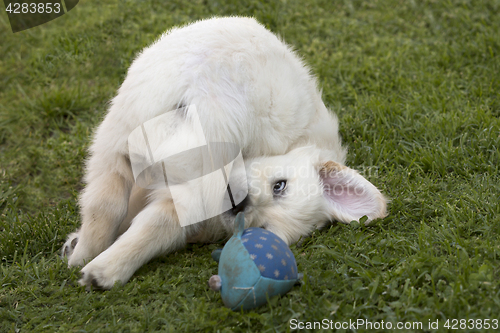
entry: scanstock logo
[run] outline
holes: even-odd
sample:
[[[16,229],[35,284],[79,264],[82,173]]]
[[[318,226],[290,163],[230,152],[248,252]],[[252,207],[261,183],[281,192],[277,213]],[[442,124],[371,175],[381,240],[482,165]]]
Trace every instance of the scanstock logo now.
[[[46,23],[65,14],[75,7],[80,0],[4,0],[5,7],[13,33],[21,31]]]
[[[236,143],[228,142],[214,142],[207,139],[195,105],[190,105],[163,114],[145,122],[131,132],[128,138],[129,156],[135,181],[138,186],[149,189],[169,192],[174,204],[180,225],[185,226],[199,222],[218,215],[233,208],[244,200],[248,194],[247,177],[240,147]]]

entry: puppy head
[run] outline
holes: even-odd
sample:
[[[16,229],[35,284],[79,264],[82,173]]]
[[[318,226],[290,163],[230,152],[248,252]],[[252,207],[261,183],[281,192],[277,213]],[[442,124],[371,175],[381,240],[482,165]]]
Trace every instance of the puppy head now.
[[[301,237],[310,234],[314,229],[323,226],[328,220],[334,220],[346,223],[366,215],[369,221],[386,216],[386,200],[376,187],[355,171],[331,160],[329,151],[322,151],[313,147],[302,147],[294,150],[285,155],[252,159],[246,162],[249,194],[244,208],[247,226],[254,226],[266,228],[279,236],[290,245]]]

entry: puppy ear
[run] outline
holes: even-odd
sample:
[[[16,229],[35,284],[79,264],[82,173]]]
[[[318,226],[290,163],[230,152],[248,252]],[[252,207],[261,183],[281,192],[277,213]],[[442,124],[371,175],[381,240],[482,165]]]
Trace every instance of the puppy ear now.
[[[327,209],[332,219],[342,222],[347,223],[353,220],[357,220],[366,215],[368,218],[367,223],[372,220],[386,216],[386,200],[379,190],[356,171],[332,161],[329,161],[320,165],[319,172],[323,187],[323,195],[327,202]]]

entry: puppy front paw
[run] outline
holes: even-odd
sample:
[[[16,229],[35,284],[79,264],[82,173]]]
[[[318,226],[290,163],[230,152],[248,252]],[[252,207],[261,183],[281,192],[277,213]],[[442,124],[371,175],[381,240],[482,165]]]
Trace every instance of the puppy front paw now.
[[[78,281],[80,285],[85,286],[87,290],[90,290],[90,287],[93,287],[95,289],[104,289],[99,283],[97,279],[90,273],[85,274],[84,272],[81,272],[81,277],[79,281]]]
[[[115,281],[112,279],[107,278],[98,272],[92,273],[94,272],[84,272],[82,269],[81,273],[81,277],[78,282],[81,286],[85,286],[87,291],[90,291],[91,289],[98,290],[108,290],[112,288],[115,283],[121,280]]]
[[[96,256],[95,251],[91,251],[92,249],[89,245],[88,241],[86,242],[82,235],[77,232],[75,232],[68,235],[67,239],[61,250],[61,258],[67,258],[68,267],[83,266],[90,261]]]
[[[121,285],[127,282],[132,274],[128,273],[126,268],[119,264],[117,260],[109,260],[104,256],[98,256],[84,267],[81,271],[81,279],[78,281],[80,285],[85,286],[87,290],[94,289],[98,289],[107,290],[112,288],[117,281]]]
[[[67,239],[61,250],[61,257],[64,258],[66,257],[69,261],[78,242],[79,235],[75,232],[68,235]]]
[[[116,281],[112,278],[106,276],[104,271],[96,269],[91,267],[87,267],[88,265],[81,271],[81,277],[79,281],[78,281],[80,285],[85,286],[88,291],[92,288],[95,289],[106,290],[111,289]]]

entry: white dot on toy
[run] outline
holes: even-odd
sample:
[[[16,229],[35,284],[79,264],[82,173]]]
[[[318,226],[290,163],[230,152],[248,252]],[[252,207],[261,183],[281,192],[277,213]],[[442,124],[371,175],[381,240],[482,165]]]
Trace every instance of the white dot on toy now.
[[[218,275],[212,276],[209,280],[209,285],[212,290],[220,291],[224,305],[234,310],[248,310],[265,304],[268,298],[277,295],[283,295],[288,292],[299,279],[295,257],[286,243],[273,233],[260,228],[254,228],[244,229],[244,214],[239,212],[235,221],[235,232],[222,250],[215,250],[211,255],[219,264]]]

